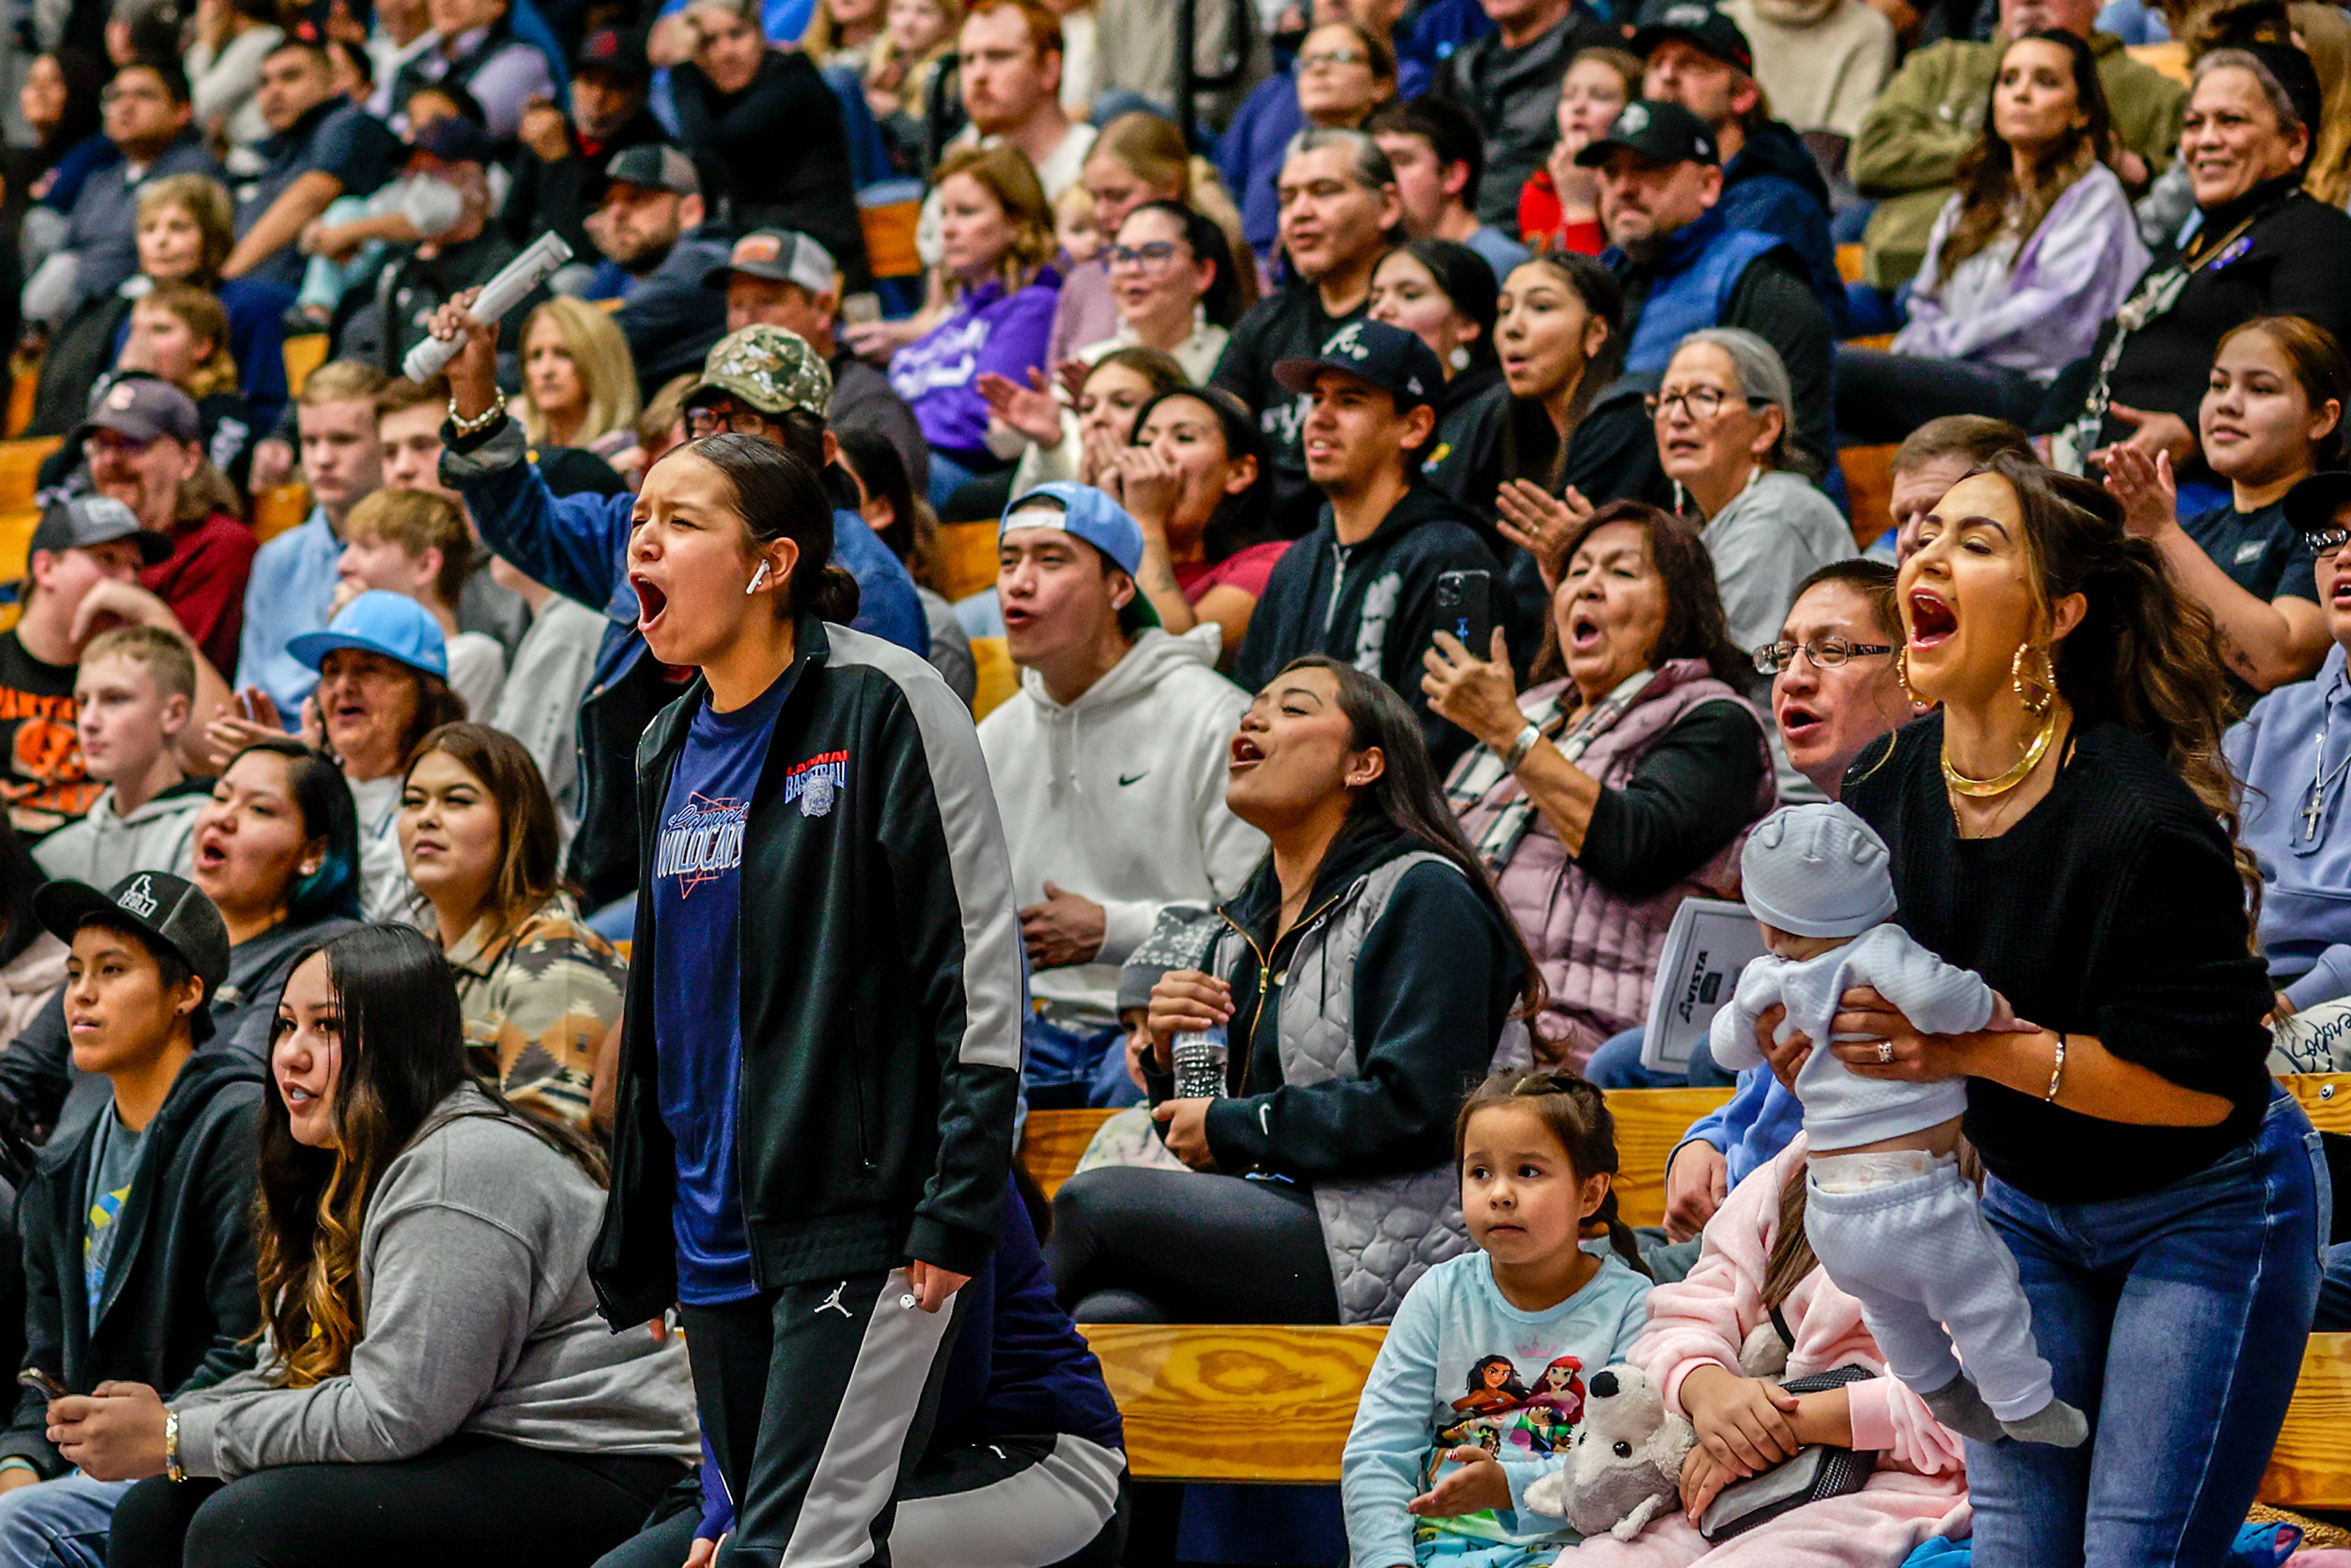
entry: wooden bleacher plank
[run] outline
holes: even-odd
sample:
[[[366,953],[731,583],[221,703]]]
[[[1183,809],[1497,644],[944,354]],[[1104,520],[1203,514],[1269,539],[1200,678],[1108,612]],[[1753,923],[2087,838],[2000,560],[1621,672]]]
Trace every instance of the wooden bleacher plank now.
[[[327,361],[330,340],[326,332],[314,332],[286,338],[283,341],[283,359],[290,396],[298,397],[308,376]]]
[[[1386,1331],[1380,1327],[1136,1325],[1080,1325],[1098,1358],[1124,1424],[1127,1462],[1137,1479],[1328,1484],[1338,1481],[1340,1460],[1360,1394]]]
[[[1026,1119],[1019,1156],[1022,1165],[1049,1198],[1055,1194],[1074,1170],[1079,1159],[1101,1126],[1117,1113],[1111,1110],[1085,1109],[1031,1110]]]
[[[1846,485],[1852,529],[1857,544],[1865,549],[1891,526],[1891,483],[1890,460],[1896,447],[1890,445],[1841,447],[1837,459]]]
[[[1841,279],[1847,284],[1862,280],[1865,268],[1865,246],[1857,242],[1840,245],[1835,247],[1835,261]]]
[[[1004,637],[972,638],[971,646],[976,666],[977,683],[973,707],[975,719],[981,719],[1019,692],[1019,672],[1009,656]]]
[[[2314,1126],[2321,1131],[2351,1137],[2351,1073],[2281,1075],[2280,1082],[2295,1096]]]
[[[1682,1088],[1655,1090],[1614,1090],[1603,1092],[1616,1125],[1619,1173],[1615,1185],[1620,1217],[1633,1225],[1658,1225],[1664,1223],[1664,1180],[1666,1162],[1694,1121],[1728,1103],[1732,1090]]]
[[[38,509],[27,508],[0,513],[0,582],[16,582],[27,575],[30,540],[40,518]]]
[[[2132,58],[2157,70],[2182,86],[2189,86],[2191,81],[2190,59],[2188,46],[2184,41],[2168,40],[2161,43],[2128,46],[2126,51]]]
[[[7,438],[13,439],[20,435],[29,423],[36,409],[40,367],[39,358],[18,352],[10,357],[11,385],[4,422],[0,425]]]
[[[934,556],[933,575],[936,591],[952,603],[995,585],[998,573],[997,524],[991,522],[944,524],[939,528]]]
[[[0,441],[0,512],[13,512],[34,507],[39,466],[63,444],[60,436]]]
[[[307,486],[298,481],[260,492],[253,498],[252,525],[256,538],[263,543],[301,524],[309,515],[310,502]]]
[[[2312,1334],[2306,1345],[2295,1394],[2261,1485],[2260,1500],[2276,1508],[2351,1510],[2351,1333]]]

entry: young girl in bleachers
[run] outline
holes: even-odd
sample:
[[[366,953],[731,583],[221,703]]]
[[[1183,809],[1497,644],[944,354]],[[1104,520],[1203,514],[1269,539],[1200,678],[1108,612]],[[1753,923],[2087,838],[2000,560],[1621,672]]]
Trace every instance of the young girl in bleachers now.
[[[1343,1460],[1343,1493],[1352,1562],[1359,1568],[1391,1568],[1460,1557],[1485,1568],[1539,1568],[1577,1538],[1564,1521],[1519,1508],[1527,1483],[1564,1464],[1583,1410],[1583,1375],[1624,1359],[1645,1325],[1648,1288],[1630,1228],[1618,1218],[1614,1184],[1618,1166],[1612,1119],[1597,1089],[1573,1073],[1503,1071],[1489,1079],[1467,1099],[1456,1124],[1463,1214],[1477,1249],[1427,1270],[1407,1293],[1373,1368]],[[1607,1241],[1583,1241],[1590,1227],[1605,1227]]]

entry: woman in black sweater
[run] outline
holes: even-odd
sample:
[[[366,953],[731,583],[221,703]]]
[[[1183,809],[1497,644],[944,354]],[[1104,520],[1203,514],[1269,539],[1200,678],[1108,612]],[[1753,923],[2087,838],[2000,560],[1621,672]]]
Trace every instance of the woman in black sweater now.
[[[851,172],[850,154],[839,100],[808,55],[769,48],[762,33],[759,0],[695,0],[684,13],[697,40],[692,60],[671,72],[672,94],[682,141],[690,152],[726,170],[737,232],[774,225],[806,233],[829,249],[843,275],[845,293],[860,293],[872,286]]]
[[[2152,547],[2124,533],[2116,505],[2095,485],[2004,455],[1945,495],[1899,580],[1908,685],[1943,708],[1862,755],[1843,796],[1890,844],[1901,925],[1949,962],[1977,970],[2035,1026],[2010,1032],[1922,1036],[1873,990],[1847,992],[1833,1050],[1859,1074],[1913,1082],[1969,1079],[1968,1132],[1988,1171],[1984,1207],[2016,1260],[2058,1396],[2091,1413],[2095,1437],[2083,1448],[1970,1442],[1968,1462],[1978,1561],[2004,1563],[2220,1562],[2252,1499],[2296,1380],[2325,1237],[2316,1134],[2266,1072],[2268,986],[2252,948],[2231,828],[2233,788],[2220,750],[2227,697],[2209,615],[2177,592]],[[1777,1068],[1802,1052],[1772,1047]]]

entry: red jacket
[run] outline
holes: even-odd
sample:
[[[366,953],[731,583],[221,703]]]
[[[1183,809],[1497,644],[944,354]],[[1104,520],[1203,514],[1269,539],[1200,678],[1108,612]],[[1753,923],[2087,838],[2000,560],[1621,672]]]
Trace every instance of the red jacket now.
[[[197,523],[178,525],[172,531],[173,553],[163,562],[141,572],[140,581],[172,608],[191,638],[226,680],[235,681],[246,585],[258,543],[249,527],[231,514],[214,511]]]

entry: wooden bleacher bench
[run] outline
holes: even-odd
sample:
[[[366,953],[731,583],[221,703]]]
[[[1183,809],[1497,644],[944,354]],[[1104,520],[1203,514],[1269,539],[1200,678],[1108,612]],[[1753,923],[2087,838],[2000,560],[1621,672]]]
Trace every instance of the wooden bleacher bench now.
[[[283,341],[282,353],[289,396],[298,397],[308,376],[326,361],[329,350],[329,336],[324,332],[312,332],[286,338]]]
[[[252,526],[257,539],[263,543],[303,523],[310,512],[309,496],[305,485],[297,481],[259,492],[252,499]]]
[[[1141,1479],[1331,1485],[1339,1479],[1341,1457],[1363,1387],[1386,1331],[1381,1327],[1137,1325],[1091,1324],[1080,1327],[1102,1364],[1106,1384],[1121,1411],[1131,1472]]]
[[[1617,1186],[1620,1215],[1635,1226],[1661,1224],[1664,1211],[1664,1171],[1667,1159],[1692,1123],[1728,1102],[1731,1090],[1687,1089],[1606,1091],[1607,1102],[1616,1122],[1620,1171]],[[1104,1110],[1030,1111],[1027,1118],[1019,1156],[1025,1167],[1050,1197],[1065,1182],[1098,1129],[1115,1113]]]
[[[1891,526],[1891,483],[1890,460],[1896,449],[1894,445],[1844,446],[1837,453],[1839,466],[1845,480],[1852,529],[1858,547],[1865,549]]]
[[[982,719],[1019,692],[1019,674],[1010,657],[1005,638],[998,636],[971,639],[977,678],[973,709],[975,720]]]
[[[1864,275],[1865,266],[1865,246],[1859,243],[1847,243],[1835,246],[1835,261],[1841,279],[1848,284],[1861,281]]]
[[[1081,1324],[1126,1423],[1129,1461],[1138,1479],[1316,1485],[1335,1483],[1353,1410],[1385,1331],[1376,1327]],[[2311,1335],[2294,1397],[2262,1483],[2260,1500],[2273,1507],[2307,1511],[2351,1509],[2351,1333]],[[1725,1091],[1611,1091],[1628,1204],[1633,1190],[1662,1190],[1662,1161],[1691,1120],[1721,1100]],[[1107,1111],[1032,1112],[1025,1134],[1021,1158],[1049,1192],[1058,1188]],[[2293,1077],[2282,1080],[2322,1126],[2351,1133],[2351,1074]]]
[[[952,603],[995,585],[998,574],[997,525],[991,522],[941,524],[935,547],[933,577],[938,592]]]

